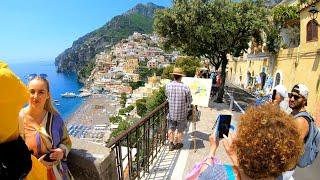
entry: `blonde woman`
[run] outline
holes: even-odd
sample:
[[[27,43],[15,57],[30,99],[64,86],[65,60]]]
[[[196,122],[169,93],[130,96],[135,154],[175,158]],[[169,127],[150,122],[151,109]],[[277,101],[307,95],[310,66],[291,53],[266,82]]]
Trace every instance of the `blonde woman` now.
[[[29,102],[28,106],[21,110],[19,116],[22,128],[20,130],[21,135],[24,139],[29,149],[33,151],[33,155],[37,157],[40,162],[47,168],[47,179],[73,179],[68,169],[66,159],[67,161],[67,156],[71,148],[71,142],[62,118],[53,106],[51,102],[51,98],[49,84],[48,80],[46,79],[47,75],[43,74],[37,75],[32,73],[29,77],[28,89],[30,93]]]

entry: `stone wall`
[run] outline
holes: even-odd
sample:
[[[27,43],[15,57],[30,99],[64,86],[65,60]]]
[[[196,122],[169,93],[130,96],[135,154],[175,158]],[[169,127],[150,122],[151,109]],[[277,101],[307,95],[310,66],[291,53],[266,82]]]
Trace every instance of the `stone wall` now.
[[[68,166],[75,180],[110,180],[117,179],[116,164],[114,153],[110,153],[111,151],[110,149],[100,145],[85,141],[80,139],[72,138],[72,149],[68,156]]]

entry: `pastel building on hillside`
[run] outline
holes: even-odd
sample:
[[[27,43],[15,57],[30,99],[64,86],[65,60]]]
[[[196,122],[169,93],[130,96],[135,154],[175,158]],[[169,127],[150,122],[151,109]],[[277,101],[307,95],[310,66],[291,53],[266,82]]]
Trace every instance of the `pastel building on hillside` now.
[[[124,62],[123,68],[124,72],[128,73],[132,73],[136,72],[136,71],[139,66],[138,59],[134,58],[129,58],[131,59],[127,59],[126,62]]]

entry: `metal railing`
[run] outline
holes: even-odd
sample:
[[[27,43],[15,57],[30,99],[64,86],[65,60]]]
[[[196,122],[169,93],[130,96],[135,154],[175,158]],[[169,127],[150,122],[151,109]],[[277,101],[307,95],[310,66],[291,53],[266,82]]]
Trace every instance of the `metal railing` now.
[[[166,101],[159,106],[124,132],[111,141],[107,146],[113,150],[116,156],[116,163],[118,178],[119,180],[128,179],[139,179],[144,176],[146,172],[149,172],[149,168],[153,161],[157,156],[159,152],[165,143],[167,138],[167,121],[166,117],[168,110],[168,102]]]

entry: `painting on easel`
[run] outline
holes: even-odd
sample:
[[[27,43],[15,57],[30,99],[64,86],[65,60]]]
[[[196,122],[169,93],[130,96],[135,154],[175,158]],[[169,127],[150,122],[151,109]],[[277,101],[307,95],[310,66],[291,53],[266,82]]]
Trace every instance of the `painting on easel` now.
[[[205,107],[208,107],[210,96],[212,80],[211,79],[195,78],[187,77],[183,77],[182,80],[182,82],[188,86],[190,88],[193,101],[192,102],[193,106],[194,105]]]

